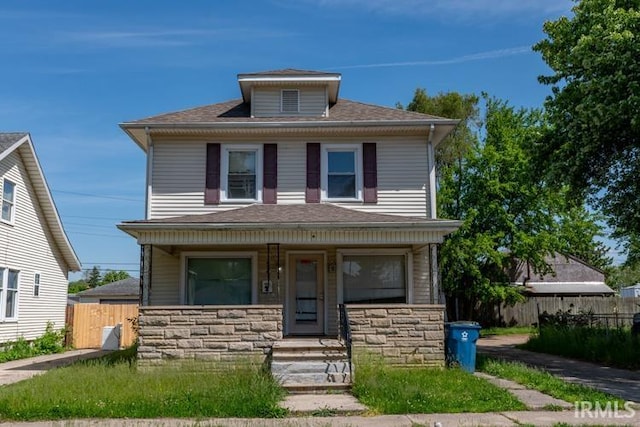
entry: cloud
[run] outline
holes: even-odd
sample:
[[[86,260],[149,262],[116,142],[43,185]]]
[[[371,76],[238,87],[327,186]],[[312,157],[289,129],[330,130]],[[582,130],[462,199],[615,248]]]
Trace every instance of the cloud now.
[[[430,16],[444,14],[445,19],[470,18],[476,18],[481,19],[488,16],[498,17],[535,14],[540,15],[555,15],[569,11],[573,3],[569,0],[314,0],[302,0],[308,3],[312,2],[321,7],[335,8],[348,7],[386,15]]]
[[[435,60],[427,60],[378,63],[351,65],[329,67],[332,69],[352,69],[375,68],[403,67],[420,66],[431,66],[455,64],[468,62],[485,60],[513,56],[531,52],[531,46],[520,46],[516,47],[495,50],[482,52],[445,59]]]
[[[62,31],[55,34],[54,41],[60,44],[86,45],[95,48],[99,47],[108,48],[138,48],[161,47],[181,47],[195,45],[202,45],[212,41],[223,41],[245,39],[257,39],[287,37],[292,34],[281,31],[264,30],[253,28],[221,28],[219,29],[167,29],[159,30],[151,29],[143,31],[115,30],[109,30],[97,31],[93,30],[79,31]]]

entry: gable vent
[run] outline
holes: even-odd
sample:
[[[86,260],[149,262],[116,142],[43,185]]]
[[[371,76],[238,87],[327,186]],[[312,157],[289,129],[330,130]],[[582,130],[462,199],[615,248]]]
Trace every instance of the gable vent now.
[[[282,90],[281,101],[282,99],[281,106],[281,111],[284,113],[299,113],[299,90]]]

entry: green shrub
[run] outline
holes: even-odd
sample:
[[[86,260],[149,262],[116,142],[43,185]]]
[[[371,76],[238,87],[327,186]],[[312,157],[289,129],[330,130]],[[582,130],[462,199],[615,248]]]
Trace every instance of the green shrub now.
[[[553,354],[628,369],[640,369],[640,341],[637,337],[632,335],[630,329],[626,328],[611,329],[594,326],[573,326],[554,324],[542,327],[539,334],[530,338],[528,342],[520,346],[522,349]]]
[[[52,322],[48,322],[45,331],[43,335],[30,342],[21,337],[14,341],[6,343],[0,353],[0,362],[4,362],[32,357],[42,355],[58,353],[64,351],[64,329],[58,331],[54,331]]]

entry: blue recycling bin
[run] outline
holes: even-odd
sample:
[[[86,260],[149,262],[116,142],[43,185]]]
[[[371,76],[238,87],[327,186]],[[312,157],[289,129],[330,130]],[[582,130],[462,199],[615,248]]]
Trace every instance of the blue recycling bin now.
[[[479,337],[481,327],[477,322],[461,321],[456,322],[450,322],[445,324],[445,345],[446,359],[449,366],[454,365],[458,365],[466,371],[471,373],[475,372],[476,352],[476,342]]]

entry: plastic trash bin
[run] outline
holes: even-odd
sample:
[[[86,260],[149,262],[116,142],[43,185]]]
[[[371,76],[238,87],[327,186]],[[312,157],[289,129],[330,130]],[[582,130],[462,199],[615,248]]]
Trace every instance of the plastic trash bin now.
[[[445,324],[445,348],[447,365],[458,365],[466,371],[471,373],[475,372],[476,352],[476,342],[479,337],[479,333],[481,326],[476,322],[461,321],[457,322],[450,322]]]

